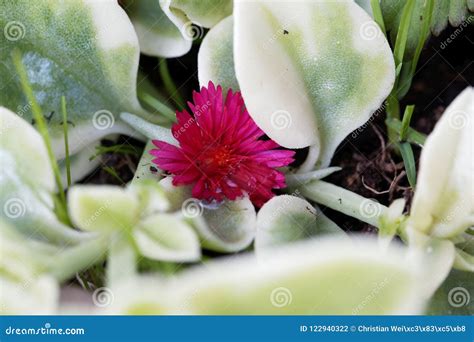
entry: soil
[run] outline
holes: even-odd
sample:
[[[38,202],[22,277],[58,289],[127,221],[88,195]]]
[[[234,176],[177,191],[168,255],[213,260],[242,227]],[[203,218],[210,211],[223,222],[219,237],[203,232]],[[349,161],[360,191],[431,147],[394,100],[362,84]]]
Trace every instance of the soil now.
[[[447,29],[438,37],[432,37],[423,50],[410,90],[401,102],[402,111],[406,105],[415,104],[415,109],[410,126],[424,134],[429,134],[449,103],[464,89],[474,81],[474,71],[473,56],[467,51],[473,51],[474,39],[474,26],[468,26],[456,38],[443,49],[448,38],[456,32],[454,28]],[[331,164],[343,167],[341,171],[330,176],[326,180],[366,197],[372,198],[385,205],[398,198],[406,198],[408,211],[413,192],[408,183],[401,158],[393,152],[389,144],[384,122],[386,113],[382,115],[374,116],[370,124],[358,134],[351,134],[345,139],[336,152]],[[374,232],[375,228],[362,222],[326,208],[324,213],[346,230],[351,231]],[[416,160],[418,161],[421,148],[413,145]]]
[[[408,183],[401,158],[392,149],[388,141],[384,122],[386,114],[382,111],[377,111],[368,124],[347,137],[337,150],[332,162],[333,166],[342,166],[342,170],[326,178],[327,181],[343,187],[366,197],[374,199],[385,205],[398,198],[406,198],[408,211],[413,192]],[[415,109],[412,119],[411,126],[420,132],[429,134],[447,106],[456,96],[474,80],[474,72],[473,57],[467,52],[473,50],[474,40],[474,26],[465,28],[447,45],[447,39],[456,32],[454,28],[449,28],[438,37],[432,37],[423,51],[418,66],[411,88],[401,103],[402,110],[407,104],[415,104]],[[103,166],[114,168],[121,181],[101,167],[82,181],[85,183],[124,184],[133,178],[133,173],[143,149],[143,143],[120,136],[119,143],[124,142],[136,148],[136,155],[128,155],[109,153],[102,157]],[[185,98],[190,98],[192,90],[198,89],[197,68],[197,58],[198,44],[195,44],[191,52],[184,57],[168,60],[170,71],[176,84],[181,85],[179,90]],[[329,209],[322,208],[325,214],[346,230],[371,233],[375,231],[374,227]],[[160,89],[156,58],[141,56],[140,69],[147,74],[155,85]],[[414,145],[415,159],[419,160],[420,148]],[[304,153],[297,153],[302,159]],[[107,145],[112,142],[103,142]]]

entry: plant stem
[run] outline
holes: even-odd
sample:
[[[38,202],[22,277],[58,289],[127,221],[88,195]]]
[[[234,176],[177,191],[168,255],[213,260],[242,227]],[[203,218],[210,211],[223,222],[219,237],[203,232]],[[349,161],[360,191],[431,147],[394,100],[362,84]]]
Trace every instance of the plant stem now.
[[[124,279],[127,279],[137,273],[137,256],[132,242],[127,232],[119,232],[114,235],[110,241],[108,258],[107,259],[107,286],[113,287]]]
[[[174,83],[169,71],[166,59],[160,57],[159,62],[159,72],[166,90],[172,99],[178,107],[182,110],[185,106],[185,102],[181,96],[175,84]]]
[[[347,215],[358,219],[375,227],[379,227],[379,218],[388,208],[371,199],[368,199],[348,190],[326,182],[317,180],[300,188],[302,195],[318,203]]]

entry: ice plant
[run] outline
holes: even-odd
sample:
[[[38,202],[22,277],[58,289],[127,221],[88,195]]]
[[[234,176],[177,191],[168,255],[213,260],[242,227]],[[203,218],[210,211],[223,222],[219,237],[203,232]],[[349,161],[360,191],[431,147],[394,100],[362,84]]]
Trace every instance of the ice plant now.
[[[279,149],[279,145],[271,140],[263,140],[264,133],[249,116],[240,93],[229,90],[224,99],[221,87],[209,82],[208,87],[202,87],[200,92],[193,92],[193,103],[187,102],[194,116],[186,110],[176,113],[177,123],[172,126],[172,133],[180,146],[175,146],[163,141],[156,140],[152,141],[157,148],[149,152],[156,157],[153,162],[173,176],[173,185],[193,185],[192,196],[210,202],[215,201],[219,202],[225,199],[234,200],[247,194],[256,206],[261,206],[274,195],[272,189],[285,188],[285,175],[277,169],[293,162],[294,151]]]

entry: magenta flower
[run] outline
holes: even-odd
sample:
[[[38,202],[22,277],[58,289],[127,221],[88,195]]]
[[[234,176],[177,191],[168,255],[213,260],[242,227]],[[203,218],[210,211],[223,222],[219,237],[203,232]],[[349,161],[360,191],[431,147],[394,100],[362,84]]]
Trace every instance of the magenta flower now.
[[[194,103],[187,102],[194,115],[193,117],[185,110],[176,113],[177,123],[172,126],[172,134],[179,143],[179,147],[154,139],[153,144],[158,148],[149,152],[156,157],[153,161],[158,167],[170,173],[173,177],[173,185],[193,185],[192,196],[209,202],[216,201],[221,202],[224,198],[235,200],[247,193],[254,204],[259,207],[275,195],[272,190],[286,187],[284,173],[275,169],[288,165],[293,161],[294,151],[279,149],[279,145],[273,141],[259,139],[265,134],[249,116],[240,93],[229,90],[224,101],[220,85],[216,89],[213,83],[209,82],[208,87],[202,87],[200,92],[193,92]]]

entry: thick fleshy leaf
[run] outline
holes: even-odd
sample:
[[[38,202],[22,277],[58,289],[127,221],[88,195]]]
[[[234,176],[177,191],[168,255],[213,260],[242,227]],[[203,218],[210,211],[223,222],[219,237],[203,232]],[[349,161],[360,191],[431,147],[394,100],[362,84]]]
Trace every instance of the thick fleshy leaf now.
[[[81,240],[81,235],[77,232],[61,223],[53,212],[54,206],[53,194],[56,189],[53,173],[45,145],[41,136],[34,128],[20,117],[6,108],[0,107],[0,121],[1,125],[0,140],[0,162],[2,169],[0,176],[0,205],[3,210],[1,215],[4,220],[11,223],[15,228],[27,235],[41,239],[46,239],[56,243],[75,243]]]
[[[209,81],[220,85],[225,89],[231,89],[235,91],[239,90],[239,86],[235,74],[233,54],[233,19],[232,16],[224,19],[211,29],[202,41],[198,55],[198,75],[200,86],[207,86]]]
[[[20,282],[2,278],[0,275],[0,286],[2,290],[0,293],[0,303],[2,306],[2,314],[11,315],[50,315],[55,314],[59,293],[59,289],[57,284],[52,277],[45,275],[36,276],[34,273],[29,276],[22,278]]]
[[[463,22],[465,27],[469,24],[466,20],[474,8],[469,9],[465,0],[434,0],[434,6],[430,24],[431,28],[431,32],[435,35],[439,35],[447,26],[448,22],[453,26],[460,26]],[[396,38],[404,6],[408,2],[404,0],[384,0],[380,2],[386,28],[391,33],[392,41]],[[406,55],[409,60],[412,57],[421,34],[421,28],[425,19],[423,16],[424,6],[427,1],[415,1],[415,7],[411,19],[406,48]]]
[[[474,315],[474,303],[473,299],[474,293],[474,283],[472,280],[472,273],[462,271],[452,270],[451,272],[441,287],[437,291],[431,300],[428,308],[427,313],[433,315]]]
[[[169,307],[173,306],[173,299],[169,296],[163,296],[164,290],[164,279],[157,276],[141,275],[120,282],[113,292],[113,300],[105,309],[105,314],[122,315],[161,315],[169,313]],[[97,314],[104,314],[103,310],[98,310]],[[110,294],[108,297],[111,298]]]
[[[33,1],[23,0],[13,1],[1,0],[0,27],[5,28],[5,39],[1,40],[0,59],[0,77],[4,81],[0,95],[0,104],[14,110],[21,109],[26,120],[31,121],[31,104],[26,101],[10,54],[15,48],[21,51],[24,64],[35,96],[49,122],[50,133],[53,139],[53,147],[58,158],[64,158],[63,130],[60,101],[62,96],[66,97],[68,116],[70,153],[74,154],[85,146],[111,133],[122,133],[133,134],[129,127],[119,121],[117,115],[122,111],[130,111],[153,120],[140,106],[136,97],[136,81],[139,54],[138,41],[132,25],[125,13],[115,0],[94,1],[90,0],[66,1]]]
[[[234,252],[242,250],[249,246],[255,237],[256,227],[256,214],[255,209],[248,197],[233,201],[224,201],[223,203],[215,205],[205,205],[201,202],[195,199],[191,198],[183,202],[181,209],[184,217],[188,217],[192,219],[192,223],[201,239],[201,245],[208,249],[221,252]]]
[[[130,231],[139,218],[139,203],[138,198],[134,193],[115,186],[81,186],[72,187],[68,193],[68,203],[70,216],[72,221],[78,228],[88,231],[96,231],[106,233],[111,233],[115,231]]]
[[[202,27],[209,28],[215,25],[222,19],[228,16],[232,13],[232,0],[202,0],[198,1],[192,0],[159,0],[163,10],[170,19],[181,31],[184,37],[188,37],[188,39],[193,39],[202,38],[203,34]],[[195,28],[195,32],[191,27],[191,22],[201,28]]]
[[[424,289],[423,293],[425,298],[430,298],[444,281],[452,268],[455,257],[455,249],[453,243],[448,240],[429,237],[424,236],[425,242],[416,246],[412,246],[412,253],[414,253],[416,258],[422,260],[423,266],[422,270],[423,276],[422,275],[423,282],[420,284]]]
[[[453,268],[464,271],[473,272],[474,272],[474,255],[472,255],[462,250],[463,249],[456,248],[455,254],[455,258]]]
[[[219,204],[214,203],[208,204],[192,197],[190,186],[174,186],[172,183],[172,177],[164,177],[159,183],[165,193],[169,203],[170,203],[169,212],[173,212],[180,211],[181,216],[189,220],[199,235],[201,244],[205,248],[220,252],[234,252],[242,250],[249,246],[255,237],[256,225],[256,215],[255,208],[247,197],[233,201],[225,201]]]
[[[136,169],[132,183],[133,184],[148,180],[158,181],[162,177],[159,169],[151,162],[154,157],[150,153],[151,149],[155,149],[155,145],[152,142],[152,140],[148,140],[147,144],[146,144],[139,162]]]
[[[192,188],[189,186],[174,186],[172,183],[172,177],[165,177],[158,182],[164,191],[168,201],[170,204],[169,211],[173,212],[181,210],[184,206],[184,202],[191,197],[192,193]]]
[[[178,57],[184,55],[191,49],[192,43],[192,39],[185,39],[178,28],[175,25],[164,13],[160,6],[159,0],[128,0],[124,2],[124,7],[132,22],[137,33],[141,52],[147,55],[158,56],[167,58]]]
[[[426,140],[420,159],[420,167],[417,184],[410,215],[409,228],[437,237],[452,237],[458,235],[474,224],[474,178],[474,146],[472,142],[472,136],[474,129],[474,88],[470,87],[462,92],[448,107],[433,131]]]
[[[122,313],[143,315],[156,314],[208,314],[215,315],[264,314],[276,315],[301,314],[318,315],[339,314],[421,314],[426,301],[419,283],[423,280],[420,276],[420,260],[409,258],[404,250],[391,246],[387,249],[381,248],[374,239],[351,240],[340,236],[302,242],[275,250],[280,250],[269,263],[262,264],[252,255],[236,256],[215,262],[209,262],[204,266],[197,266],[168,281],[157,278],[138,278],[132,279],[120,289],[120,298],[110,309],[111,314]]]
[[[370,2],[370,0],[355,0],[356,3],[362,8],[371,16],[373,16],[372,9]]]
[[[165,141],[166,142],[177,145],[178,143],[176,139],[173,136],[170,129],[159,125],[154,124],[135,115],[125,112],[120,115],[122,120],[149,139]]]
[[[473,229],[471,226],[469,234],[468,232],[456,237],[460,241],[456,243],[455,248],[456,246],[456,252],[453,268],[459,270],[471,272],[474,272],[474,235],[471,234]]]
[[[7,153],[15,159],[15,163],[17,170],[17,176],[22,178],[28,184],[43,188],[46,191],[52,192],[56,190],[56,185],[54,179],[53,172],[44,142],[42,137],[34,130],[30,124],[11,111],[3,107],[0,107],[0,119],[1,127],[0,142],[0,147],[3,153]],[[2,166],[8,167],[7,163],[2,163]],[[33,173],[31,167],[34,164],[34,171]]]
[[[176,283],[171,286],[179,298],[185,299],[184,312],[204,314],[359,314],[415,314],[421,312],[424,300],[419,285],[419,263],[415,260],[408,260],[405,254],[396,248],[381,249],[375,241],[366,240],[354,241],[339,237],[332,237],[319,240],[312,240],[299,243],[283,248],[270,260],[263,265],[251,256],[245,256],[208,264],[204,267],[196,268],[176,279]]]
[[[332,2],[301,1],[296,3],[289,1],[241,1],[235,1],[234,12],[234,59],[237,78],[249,113],[266,134],[282,146],[293,148],[300,148],[312,145],[320,145],[319,166],[327,166],[335,149],[345,136],[368,120],[370,116],[381,104],[392,88],[395,74],[392,52],[384,36],[374,21],[358,6],[352,1]]]
[[[142,255],[152,259],[177,262],[190,262],[199,260],[201,255],[200,250],[199,240],[193,229],[187,224],[180,219],[170,214],[158,214],[145,218],[134,230],[133,234],[138,247]]]
[[[55,280],[51,277],[43,273],[41,262],[42,258],[40,254],[32,249],[34,242],[28,241],[24,238],[20,237],[13,229],[0,220],[0,236],[1,240],[0,257],[0,298],[1,314],[14,315],[39,314],[54,314],[57,305],[58,295],[58,286]]]
[[[129,186],[130,191],[135,192],[140,202],[140,216],[145,217],[150,216],[157,213],[162,213],[170,209],[170,204],[166,196],[166,192],[158,182],[154,179],[143,179],[137,181],[133,183]]]
[[[257,232],[255,240],[255,251],[259,253],[269,248],[301,240],[316,238],[328,234],[340,234],[344,231],[320,212],[322,211],[317,211],[310,203],[303,199],[298,197],[287,195],[282,195],[275,197],[266,203],[259,211],[257,217]]]

